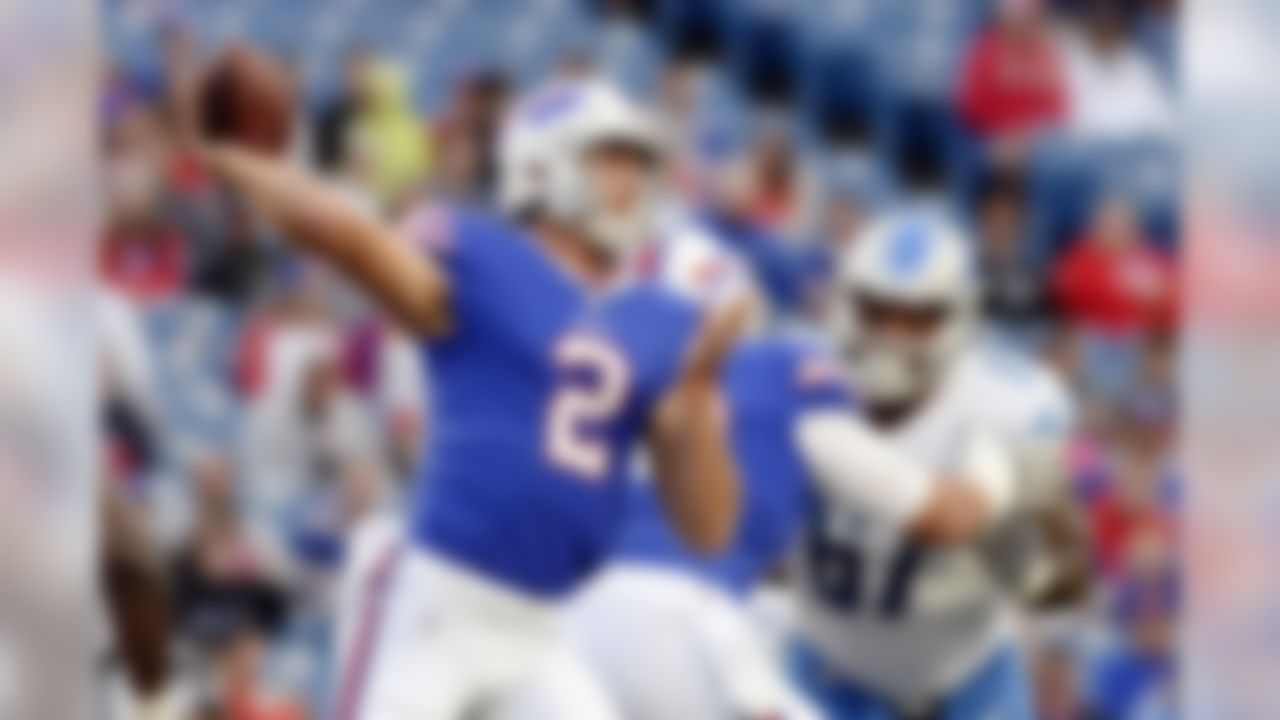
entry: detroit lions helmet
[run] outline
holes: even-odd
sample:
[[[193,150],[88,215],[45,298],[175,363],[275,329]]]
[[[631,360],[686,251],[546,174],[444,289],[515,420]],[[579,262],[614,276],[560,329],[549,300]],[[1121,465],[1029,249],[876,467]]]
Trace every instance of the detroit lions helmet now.
[[[963,231],[938,212],[913,210],[896,213],[873,222],[852,240],[838,265],[837,292],[832,314],[833,332],[842,349],[859,392],[871,402],[904,402],[917,398],[935,384],[971,339],[976,323],[978,287],[971,244]]]

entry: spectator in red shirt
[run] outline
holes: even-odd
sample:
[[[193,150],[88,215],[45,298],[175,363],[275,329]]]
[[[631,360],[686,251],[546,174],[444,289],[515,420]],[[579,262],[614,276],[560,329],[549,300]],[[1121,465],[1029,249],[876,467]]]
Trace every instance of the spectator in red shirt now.
[[[1136,211],[1127,199],[1111,196],[1099,204],[1086,234],[1061,260],[1053,275],[1053,292],[1062,310],[1073,320],[1089,329],[1111,334],[1126,334],[1169,327],[1175,313],[1175,281],[1172,261],[1158,250],[1144,242]]]
[[[985,140],[1020,141],[1035,132],[1063,120],[1066,112],[1065,83],[1059,55],[1047,29],[1041,0],[1000,0],[995,23],[978,37],[968,51],[963,68],[959,100],[961,113],[975,132]]]
[[[133,300],[146,302],[166,299],[177,295],[186,285],[187,249],[180,234],[164,214],[164,167],[167,155],[159,121],[153,108],[141,105],[128,110],[109,130],[107,140],[105,175],[108,216],[104,241],[99,259],[101,269],[107,281]]]

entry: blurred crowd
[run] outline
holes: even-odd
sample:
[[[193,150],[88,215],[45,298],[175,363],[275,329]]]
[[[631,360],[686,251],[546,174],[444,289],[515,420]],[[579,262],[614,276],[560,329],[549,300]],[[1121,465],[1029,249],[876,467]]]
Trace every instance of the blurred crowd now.
[[[1173,718],[1174,708],[1179,474],[1176,459],[1177,204],[1174,153],[1177,12],[1175,0],[985,0],[780,3],[506,0],[492,3],[421,3],[439,15],[477,13],[518,28],[538,14],[573,12],[590,40],[560,41],[540,65],[514,66],[500,55],[462,62],[436,93],[400,48],[382,47],[377,36],[355,37],[329,51],[330,73],[310,72],[294,49],[245,33],[291,63],[299,89],[294,154],[374,210],[395,218],[421,197],[485,203],[493,183],[495,138],[506,103],[532,80],[557,74],[608,73],[651,99],[670,124],[678,150],[670,172],[682,202],[748,259],[782,323],[817,323],[826,303],[830,259],[876,211],[896,203],[945,204],[968,223],[977,246],[990,334],[1044,357],[1073,388],[1081,422],[1071,455],[1070,481],[1092,527],[1098,584],[1092,603],[1080,612],[1039,619],[1027,629],[1041,719],[1054,720]],[[196,75],[218,43],[180,2],[112,0],[105,17],[113,63],[105,76],[101,110],[107,214],[99,255],[106,340],[103,416],[110,478],[135,498],[170,566],[181,669],[189,692],[210,717],[251,720],[322,718],[329,684],[330,597],[347,527],[374,514],[393,512],[430,435],[429,396],[414,344],[321,266],[297,255],[174,143],[176,89]],[[394,1],[332,0],[353,16]],[[114,36],[120,16],[151,20],[124,40]],[[203,3],[234,9],[242,0]]]

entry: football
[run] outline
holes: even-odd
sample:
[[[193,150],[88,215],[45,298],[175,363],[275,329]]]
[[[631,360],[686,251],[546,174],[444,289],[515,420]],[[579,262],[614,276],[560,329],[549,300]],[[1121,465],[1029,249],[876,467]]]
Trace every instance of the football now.
[[[202,131],[206,137],[219,141],[236,142],[263,152],[277,154],[287,150],[294,121],[294,102],[292,82],[286,70],[268,54],[245,45],[236,45],[225,50],[210,66],[201,86],[199,96],[199,118]]]

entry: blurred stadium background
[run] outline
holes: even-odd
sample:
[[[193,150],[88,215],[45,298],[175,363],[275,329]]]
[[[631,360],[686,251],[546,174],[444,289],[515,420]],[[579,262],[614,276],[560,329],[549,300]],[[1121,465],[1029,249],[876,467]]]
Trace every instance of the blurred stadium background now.
[[[557,73],[607,72],[666,112],[679,140],[677,182],[685,199],[751,260],[783,323],[813,322],[822,309],[829,257],[878,209],[902,201],[946,203],[970,222],[981,260],[990,329],[1041,354],[1070,380],[1083,418],[1070,472],[1094,535],[1099,592],[1086,612],[1037,620],[1030,634],[1040,715],[1044,720],[1175,718],[1176,544],[1180,477],[1173,450],[1178,413],[1173,376],[1177,303],[1176,0],[615,0],[105,0],[102,18],[105,58],[101,115],[108,207],[100,258],[110,347],[103,424],[112,476],[143,509],[172,569],[183,682],[212,718],[324,718],[328,691],[329,595],[347,526],[393,507],[419,457],[430,422],[412,347],[348,287],[289,250],[170,143],[173,93],[219,46],[242,40],[268,49],[287,62],[302,98],[295,153],[392,217],[422,195],[484,202],[491,186],[495,121],[513,92]]]

